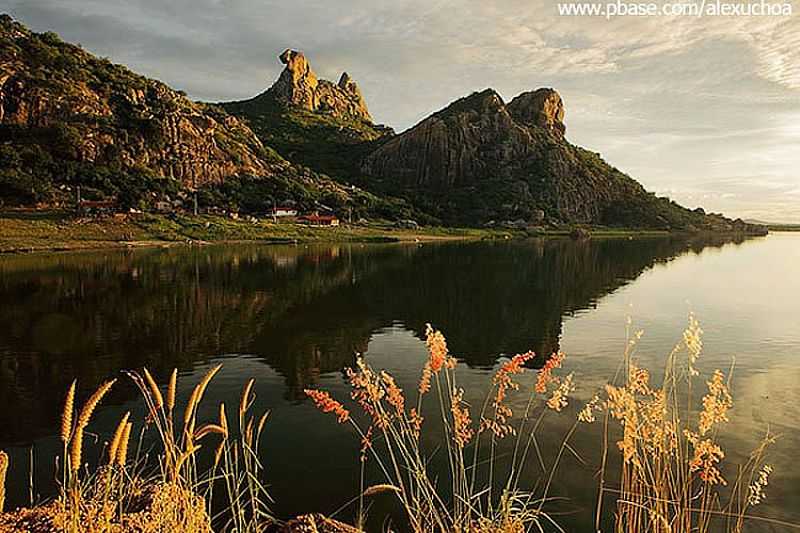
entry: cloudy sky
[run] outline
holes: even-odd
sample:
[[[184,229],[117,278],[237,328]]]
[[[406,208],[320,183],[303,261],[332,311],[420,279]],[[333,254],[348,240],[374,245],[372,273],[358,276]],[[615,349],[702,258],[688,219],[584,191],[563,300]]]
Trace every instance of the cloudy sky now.
[[[508,100],[521,91],[546,86],[557,88],[566,102],[567,136],[572,142],[601,153],[609,162],[641,181],[648,189],[669,195],[682,203],[745,218],[800,222],[800,0],[789,17],[614,17],[559,17],[555,0],[65,0],[0,0],[0,9],[37,31],[52,30],[92,51],[188,92],[193,98],[214,101],[251,97],[269,86],[281,70],[277,55],[288,46],[305,52],[319,76],[334,80],[345,69],[359,82],[374,118],[401,131],[452,100],[490,86]]]

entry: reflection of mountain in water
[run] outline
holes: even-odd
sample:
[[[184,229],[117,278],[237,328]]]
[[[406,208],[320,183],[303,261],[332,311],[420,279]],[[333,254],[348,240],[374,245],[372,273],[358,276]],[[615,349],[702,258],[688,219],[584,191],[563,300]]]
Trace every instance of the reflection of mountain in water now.
[[[665,239],[646,240],[542,241],[425,245],[279,247],[235,246],[6,258],[0,265],[0,324],[0,387],[2,442],[25,441],[53,430],[63,391],[76,375],[85,393],[118,370],[146,365],[164,377],[174,366],[189,370],[196,361],[231,353],[255,353],[286,377],[289,396],[294,397],[321,374],[351,365],[355,353],[364,351],[373,331],[399,321],[421,336],[427,321],[446,332],[452,351],[472,365],[491,366],[499,355],[532,349],[547,354],[557,349],[563,316],[593,305],[598,299],[638,276],[646,268],[692,249],[721,244]],[[121,385],[115,392],[117,400],[133,395],[132,389]]]

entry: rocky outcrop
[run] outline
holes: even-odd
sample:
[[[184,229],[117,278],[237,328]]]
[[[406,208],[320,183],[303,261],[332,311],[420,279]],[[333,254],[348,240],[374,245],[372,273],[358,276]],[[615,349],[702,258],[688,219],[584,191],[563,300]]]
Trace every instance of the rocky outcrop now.
[[[465,225],[487,224],[520,227],[548,225],[581,224],[692,231],[755,232],[753,228],[718,215],[688,210],[666,198],[660,198],[648,192],[636,181],[608,164],[597,154],[573,145],[565,139],[565,108],[561,96],[553,89],[545,88],[520,94],[507,104],[494,90],[488,89],[458,100],[401,134],[387,140],[363,159],[360,170],[388,187],[401,192],[413,203],[447,223]]]
[[[485,176],[499,172],[510,175],[514,163],[528,157],[533,146],[525,129],[516,125],[498,94],[491,90],[486,90],[457,101],[445,109],[424,120],[410,130],[392,139],[372,153],[364,162],[363,171],[370,175],[395,180],[400,184],[432,188],[468,186]]]
[[[560,95],[550,88],[522,94],[507,105],[495,91],[488,89],[459,100],[382,145],[363,161],[362,170],[369,175],[394,182],[400,187],[421,190],[437,199],[442,219],[464,223],[468,212],[472,223],[490,220],[529,220],[538,224],[543,222],[542,211],[549,222],[598,222],[602,219],[604,206],[615,197],[624,194],[644,194],[644,190],[636,183],[608,166],[593,168],[584,161],[589,155],[564,141],[564,108]],[[469,205],[451,200],[470,194],[476,199]]]
[[[212,182],[219,182],[232,175],[267,175],[272,173],[270,161],[261,142],[245,124],[218,108],[194,102],[160,82],[136,75],[123,67],[95,57],[78,47],[62,42],[52,34],[35,34],[5,15],[0,21],[0,131],[3,141],[40,145],[46,152],[77,162],[109,166],[121,169],[141,169],[155,175],[175,178],[187,185],[201,185]]]
[[[339,82],[335,84],[329,81],[318,79],[305,56],[302,52],[287,49],[278,57],[286,66],[275,83],[269,90],[272,96],[289,104],[311,111],[328,113],[341,118],[354,118],[372,122],[372,118],[369,113],[363,96],[357,84],[346,72],[342,73]]]
[[[558,138],[563,138],[566,130],[563,120],[565,112],[561,97],[554,89],[544,88],[533,91],[523,93],[514,98],[507,106],[509,112],[516,121],[521,124],[542,127]]]

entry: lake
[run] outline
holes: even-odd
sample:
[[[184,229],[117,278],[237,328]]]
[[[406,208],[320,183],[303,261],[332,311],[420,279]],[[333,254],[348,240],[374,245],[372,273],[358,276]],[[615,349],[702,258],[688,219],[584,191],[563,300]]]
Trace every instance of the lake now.
[[[720,239],[659,238],[379,244],[271,246],[253,244],[163,248],[0,257],[0,448],[10,452],[12,460],[7,507],[29,502],[28,473],[32,456],[35,497],[54,493],[53,455],[61,448],[55,434],[66,388],[77,377],[82,400],[103,380],[146,365],[163,384],[174,367],[180,369],[179,403],[210,366],[221,361],[224,368],[211,384],[202,416],[212,417],[220,400],[235,406],[245,380],[255,377],[256,409],[271,409],[262,450],[277,514],[282,517],[313,511],[332,513],[358,494],[358,439],[351,430],[319,412],[304,398],[303,389],[320,387],[345,400],[349,390],[344,371],[361,353],[373,367],[389,370],[409,396],[415,391],[426,355],[424,337],[426,322],[443,331],[460,362],[458,376],[471,404],[481,404],[499,360],[531,349],[539,355],[533,366],[558,349],[567,353],[563,372],[574,372],[577,388],[564,412],[547,417],[540,436],[544,456],[552,458],[579,410],[617,372],[624,347],[627,317],[645,333],[637,348],[641,364],[657,371],[681,335],[690,312],[695,312],[705,332],[705,350],[697,366],[706,376],[718,367],[727,372],[735,358],[733,412],[721,435],[731,462],[741,461],[767,429],[780,436],[768,459],[775,468],[764,502],[753,513],[800,524],[800,469],[794,456],[800,439],[800,234],[778,234],[730,243]],[[558,520],[567,531],[589,531],[593,524],[600,446],[599,426],[582,426],[571,441],[581,461],[570,455],[561,462],[551,496],[561,497]],[[133,410],[140,430],[142,408],[133,385],[123,376],[89,426],[106,441],[124,411]],[[787,531],[786,526],[753,521],[751,531]],[[526,477],[532,488],[542,472],[533,463]],[[374,514],[391,513],[391,502],[376,503]],[[523,390],[530,388],[535,375],[532,371],[519,379]],[[521,392],[511,400],[520,411],[526,397]],[[101,446],[89,444],[87,455],[97,457]],[[352,517],[352,505],[338,516]]]

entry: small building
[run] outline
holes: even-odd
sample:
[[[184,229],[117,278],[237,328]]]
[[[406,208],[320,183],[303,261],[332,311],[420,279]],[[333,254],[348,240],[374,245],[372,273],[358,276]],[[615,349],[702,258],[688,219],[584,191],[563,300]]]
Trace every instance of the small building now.
[[[340,222],[338,218],[334,215],[323,215],[314,214],[310,215],[306,215],[299,218],[300,222],[310,226],[325,227],[334,227],[339,226]]]
[[[274,217],[295,217],[299,214],[296,208],[283,206],[273,207],[273,208],[269,210],[268,215]]]

